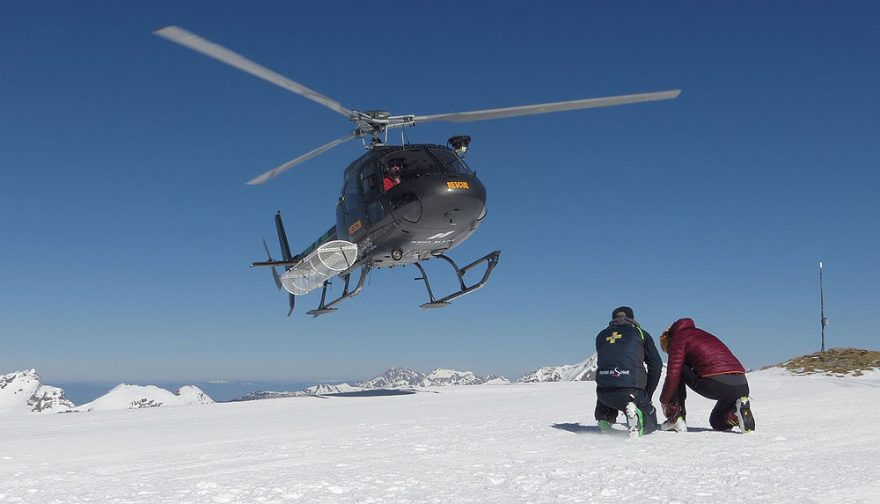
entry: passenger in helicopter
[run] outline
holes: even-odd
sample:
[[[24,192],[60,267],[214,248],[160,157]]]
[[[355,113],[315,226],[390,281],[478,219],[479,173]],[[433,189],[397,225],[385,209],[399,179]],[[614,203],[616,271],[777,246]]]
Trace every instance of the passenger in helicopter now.
[[[394,161],[389,162],[389,167],[383,182],[384,186],[384,190],[387,191],[399,184],[401,180],[401,172],[402,166],[401,162],[397,160],[392,160]]]

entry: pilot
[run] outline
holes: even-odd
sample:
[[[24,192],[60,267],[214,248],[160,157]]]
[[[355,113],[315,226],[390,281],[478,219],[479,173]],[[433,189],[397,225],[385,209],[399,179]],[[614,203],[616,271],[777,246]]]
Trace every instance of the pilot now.
[[[384,185],[384,190],[387,191],[392,188],[399,184],[401,180],[401,173],[402,165],[400,161],[395,160],[390,162],[388,171],[385,176],[383,181]]]

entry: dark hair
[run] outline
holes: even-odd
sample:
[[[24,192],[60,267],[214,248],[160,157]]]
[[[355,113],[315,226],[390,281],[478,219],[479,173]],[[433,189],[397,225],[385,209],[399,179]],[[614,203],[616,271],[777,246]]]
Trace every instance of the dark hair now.
[[[617,308],[612,311],[612,319],[617,318],[618,313],[623,313],[627,317],[634,320],[634,313],[632,308],[626,306],[622,306]]]

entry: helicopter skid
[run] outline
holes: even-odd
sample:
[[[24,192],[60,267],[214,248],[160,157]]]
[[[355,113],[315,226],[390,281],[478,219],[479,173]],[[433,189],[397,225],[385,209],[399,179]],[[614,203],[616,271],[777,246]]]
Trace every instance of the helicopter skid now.
[[[430,302],[421,305],[420,308],[427,309],[442,308],[447,306],[452,301],[456,299],[479,289],[486,285],[492,272],[497,264],[500,255],[500,251],[494,251],[461,268],[450,258],[442,254],[435,254],[434,257],[445,260],[454,268],[460,286],[459,290],[440,299],[435,298],[428,279],[427,274],[422,265],[418,262],[414,263],[423,276],[415,278],[415,280],[423,280],[429,295]],[[483,263],[486,263],[486,269],[480,281],[470,286],[466,284],[463,277],[471,269]]]
[[[321,309],[316,309],[308,311],[307,314],[314,317],[335,312],[338,309],[334,308],[325,308]]]
[[[351,273],[347,273],[341,276],[344,281],[343,293],[336,299],[328,303],[326,300],[327,291],[330,284],[330,280],[325,280],[323,284],[320,304],[316,309],[308,311],[307,314],[312,316],[313,318],[318,316],[335,312],[337,310],[334,306],[354,297],[358,295],[363,289],[365,280],[368,275],[370,270],[370,266],[364,265],[361,270],[357,285],[353,291],[349,289]]]
[[[419,306],[424,309],[429,309],[444,308],[450,305],[449,304],[448,302],[434,302],[432,303],[426,303]]]

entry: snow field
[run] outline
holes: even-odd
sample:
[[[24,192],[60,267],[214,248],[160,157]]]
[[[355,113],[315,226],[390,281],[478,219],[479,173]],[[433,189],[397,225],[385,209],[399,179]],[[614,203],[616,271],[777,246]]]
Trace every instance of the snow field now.
[[[595,397],[593,381],[432,388],[407,396],[332,398],[298,398],[147,409],[6,417],[0,435],[0,503],[234,503],[418,503],[717,502],[743,499],[759,502],[873,502],[880,493],[880,470],[876,464],[880,435],[873,427],[880,402],[880,375],[859,378],[795,377],[773,369],[749,374],[757,431],[747,435],[709,431],[708,415],[713,403],[692,393],[688,403],[690,433],[659,432],[637,440],[628,439],[620,423],[615,433],[599,435],[592,419]]]

